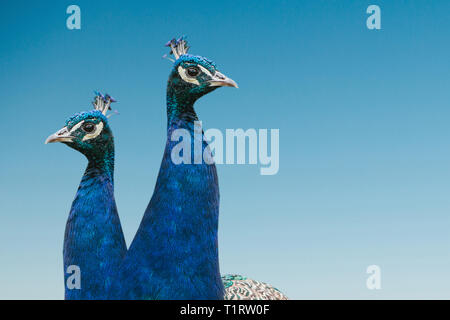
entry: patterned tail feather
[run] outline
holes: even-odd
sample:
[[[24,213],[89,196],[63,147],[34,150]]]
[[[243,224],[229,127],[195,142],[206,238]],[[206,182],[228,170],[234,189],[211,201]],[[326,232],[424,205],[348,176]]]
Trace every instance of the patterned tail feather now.
[[[268,284],[251,279],[238,275],[226,275],[222,277],[225,288],[225,300],[288,300],[288,298],[276,288]]]

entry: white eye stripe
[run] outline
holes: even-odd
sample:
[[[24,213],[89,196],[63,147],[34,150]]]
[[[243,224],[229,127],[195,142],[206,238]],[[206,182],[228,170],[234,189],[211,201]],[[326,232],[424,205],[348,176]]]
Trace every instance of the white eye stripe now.
[[[102,131],[104,127],[104,126],[103,122],[100,122],[100,123],[96,125],[96,130],[92,133],[87,134],[83,137],[82,141],[86,141],[87,140],[96,138]]]
[[[197,84],[195,85],[199,85],[199,83],[197,79],[189,77],[190,76],[186,75],[186,71],[183,67],[179,66],[177,69],[178,72],[182,79],[187,82]]]
[[[209,76],[209,77],[214,78],[214,77],[209,70],[204,67],[200,65],[197,66],[202,70],[203,74],[204,73]]]
[[[74,132],[74,131],[78,130],[85,121],[84,120],[80,122],[73,127],[69,132],[70,133]]]

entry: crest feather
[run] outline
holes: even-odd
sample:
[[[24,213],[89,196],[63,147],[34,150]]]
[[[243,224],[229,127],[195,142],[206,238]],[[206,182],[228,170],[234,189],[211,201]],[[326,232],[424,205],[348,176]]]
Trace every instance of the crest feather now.
[[[95,91],[95,97],[93,102],[91,103],[94,105],[94,109],[100,111],[104,116],[109,111],[107,110],[111,110],[111,106],[110,108],[111,103],[115,102],[117,101],[108,94],[103,95],[102,93]]]
[[[177,39],[174,38],[167,42],[165,46],[171,48],[171,50],[170,54],[174,54],[175,60],[171,59],[166,55],[163,56],[163,57],[173,61],[177,60],[180,56],[187,54],[188,50],[189,50],[189,46],[187,45],[186,36],[183,36]]]

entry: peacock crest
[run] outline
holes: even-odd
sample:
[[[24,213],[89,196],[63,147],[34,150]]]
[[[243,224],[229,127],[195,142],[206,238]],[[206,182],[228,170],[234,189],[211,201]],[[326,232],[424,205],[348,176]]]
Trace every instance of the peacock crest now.
[[[165,46],[171,48],[171,50],[169,54],[173,54],[176,60],[169,58],[167,54],[162,57],[169,59],[173,62],[174,62],[181,56],[187,54],[190,47],[187,45],[186,36],[183,36],[177,39],[174,38],[167,42]]]
[[[98,92],[95,91],[95,97],[93,102],[92,103],[94,107],[94,109],[99,111],[104,115],[106,116],[107,112],[112,109],[111,108],[110,104],[117,101],[108,94],[103,95],[102,93]],[[108,117],[111,116],[110,114]]]
[[[196,55],[189,54],[188,51],[190,48],[187,43],[185,35],[177,39],[173,38],[165,44],[166,47],[170,47],[171,49],[170,53],[162,56],[172,62],[173,62],[175,67],[185,62],[200,64],[211,72],[215,74],[217,68],[216,64],[211,60],[205,57]],[[169,55],[173,55],[175,59],[169,57]]]

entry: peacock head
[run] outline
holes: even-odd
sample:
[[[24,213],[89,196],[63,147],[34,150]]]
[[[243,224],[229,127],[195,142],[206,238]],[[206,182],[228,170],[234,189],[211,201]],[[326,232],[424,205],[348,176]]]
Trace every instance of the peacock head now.
[[[189,48],[184,37],[182,37],[177,40],[173,39],[168,42],[166,46],[171,48],[171,53],[175,58],[175,60],[164,55],[174,63],[173,69],[169,77],[168,87],[179,99],[196,100],[202,96],[220,87],[228,86],[238,88],[237,83],[217,70],[216,64],[205,57],[192,55],[187,53]]]
[[[98,159],[103,158],[106,153],[112,151],[114,147],[113,135],[108,123],[107,111],[110,110],[110,104],[115,101],[111,96],[102,94],[96,92],[95,100],[93,102],[94,110],[78,113],[67,119],[64,127],[55,133],[49,136],[45,142],[47,144],[57,142],[61,142],[82,153],[89,159]]]

